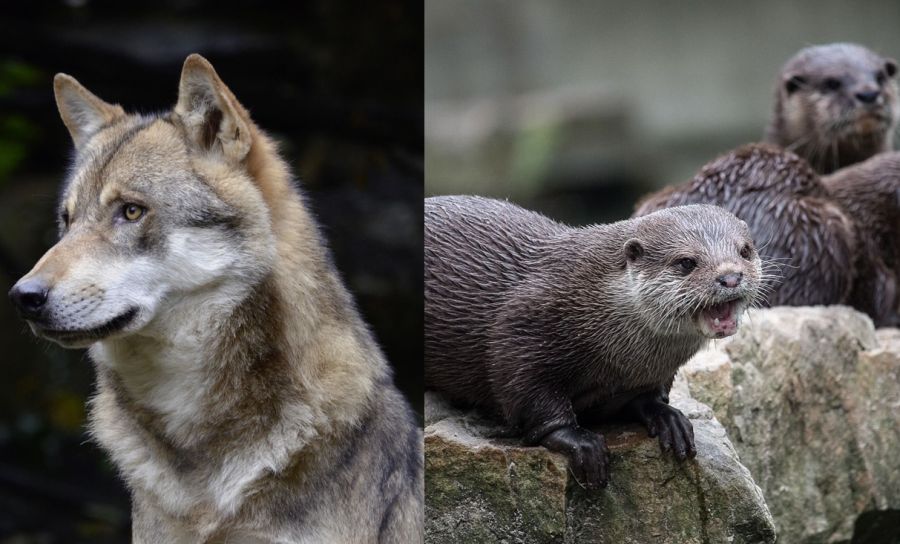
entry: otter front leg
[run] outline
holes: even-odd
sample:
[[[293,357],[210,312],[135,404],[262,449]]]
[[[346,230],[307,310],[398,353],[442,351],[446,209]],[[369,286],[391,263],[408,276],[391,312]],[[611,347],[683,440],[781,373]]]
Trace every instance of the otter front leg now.
[[[525,432],[523,438],[524,443],[528,445],[540,444],[549,450],[561,453],[568,457],[569,467],[578,483],[588,489],[597,489],[605,487],[609,480],[609,453],[604,436],[578,426],[570,400],[562,394],[544,391],[533,395],[528,405],[518,404],[507,408],[507,413],[516,414],[519,425]]]
[[[569,466],[577,482],[588,489],[604,488],[609,482],[609,452],[604,437],[597,433],[575,426],[558,429],[545,436],[541,444],[549,450],[565,454],[569,460]]]
[[[663,452],[673,451],[677,459],[682,460],[695,457],[696,453],[692,423],[682,412],[668,404],[668,395],[661,389],[639,395],[631,400],[624,408],[626,412],[645,425],[649,436],[654,437],[658,436]]]

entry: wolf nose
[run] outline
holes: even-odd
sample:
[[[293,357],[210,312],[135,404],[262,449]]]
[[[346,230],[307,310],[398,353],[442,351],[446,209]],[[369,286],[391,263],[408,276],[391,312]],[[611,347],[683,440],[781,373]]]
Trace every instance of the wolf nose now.
[[[721,285],[728,288],[732,288],[737,287],[740,283],[742,279],[742,273],[730,273],[718,277],[717,280],[719,283]]]
[[[19,282],[10,290],[9,294],[10,298],[17,309],[21,316],[27,319],[35,319],[40,317],[47,301],[49,288],[41,279],[30,279],[23,282]]]
[[[880,93],[876,89],[871,91],[859,92],[855,94],[856,98],[861,102],[867,104],[874,103],[877,99]]]

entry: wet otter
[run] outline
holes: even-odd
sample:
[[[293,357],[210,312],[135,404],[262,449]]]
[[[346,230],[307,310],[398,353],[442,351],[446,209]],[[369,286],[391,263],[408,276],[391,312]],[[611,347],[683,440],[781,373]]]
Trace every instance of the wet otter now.
[[[766,141],[795,152],[807,160],[819,173],[828,173],[844,166],[862,161],[880,152],[891,150],[898,117],[897,85],[895,79],[898,64],[893,60],[882,57],[859,44],[837,43],[804,48],[783,66],[776,88],[774,111],[765,135]]]
[[[823,178],[823,183],[833,197],[855,221],[857,236],[855,259],[856,276],[849,301],[855,308],[868,314],[877,327],[900,326],[900,152],[890,152],[877,155],[859,164],[845,168]]]
[[[764,290],[768,292],[764,302],[768,305],[815,305],[848,303],[854,275],[855,232],[852,220],[831,197],[819,177],[804,160],[794,154],[766,144],[749,144],[725,154],[705,165],[690,182],[678,186],[668,187],[643,199],[638,205],[635,216],[641,216],[668,207],[704,203],[722,206],[747,223],[765,261],[778,270],[765,280]]]
[[[480,408],[522,432],[526,445],[539,444],[568,456],[575,479],[591,489],[608,483],[608,454],[603,436],[583,428],[579,422],[622,414],[642,422],[663,447],[682,459],[695,455],[691,422],[668,404],[668,390],[676,370],[709,339],[735,334],[743,310],[757,298],[761,263],[746,225],[724,210],[711,206],[688,206],[660,211],[641,218],[575,229],[509,203],[490,199],[458,196],[428,198],[425,202],[425,387],[439,390],[453,402]]]

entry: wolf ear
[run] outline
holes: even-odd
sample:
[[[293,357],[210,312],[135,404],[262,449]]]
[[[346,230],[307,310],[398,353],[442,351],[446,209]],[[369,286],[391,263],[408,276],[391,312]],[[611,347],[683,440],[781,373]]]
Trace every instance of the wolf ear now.
[[[190,140],[202,151],[219,151],[229,160],[235,163],[241,162],[249,151],[252,143],[249,116],[218,76],[213,67],[206,59],[197,54],[191,54],[185,61],[180,79],[178,100],[174,112],[181,120]]]
[[[106,124],[112,122],[125,115],[124,110],[118,105],[109,104],[93,94],[72,77],[63,73],[58,73],[54,78],[54,91],[56,103],[63,122],[69,131],[76,148],[80,149],[90,135]]]

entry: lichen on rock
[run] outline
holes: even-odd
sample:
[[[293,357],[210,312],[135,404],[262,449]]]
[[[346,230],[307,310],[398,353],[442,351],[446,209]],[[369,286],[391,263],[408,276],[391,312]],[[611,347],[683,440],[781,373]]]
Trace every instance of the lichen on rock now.
[[[630,425],[602,427],[612,454],[610,486],[600,491],[584,491],[567,470],[566,458],[540,447],[525,447],[499,427],[473,413],[453,410],[434,394],[426,394],[426,540],[431,543],[574,543],[581,542],[682,544],[720,542],[746,543],[775,542],[773,520],[749,472],[740,464],[724,430],[706,406],[686,396],[687,387],[680,383],[673,391],[673,401],[694,423],[698,458],[681,463],[661,452],[657,440],[648,438],[642,428]]]
[[[896,522],[900,496],[900,331],[889,329],[875,331],[869,318],[847,307],[782,307],[751,312],[747,325],[733,338],[696,355],[682,370],[693,396],[711,406],[724,425],[741,459],[762,489],[776,522],[780,541],[805,544],[848,541],[854,536],[854,526],[862,513],[866,527]],[[900,526],[894,526],[895,534],[900,534]]]

